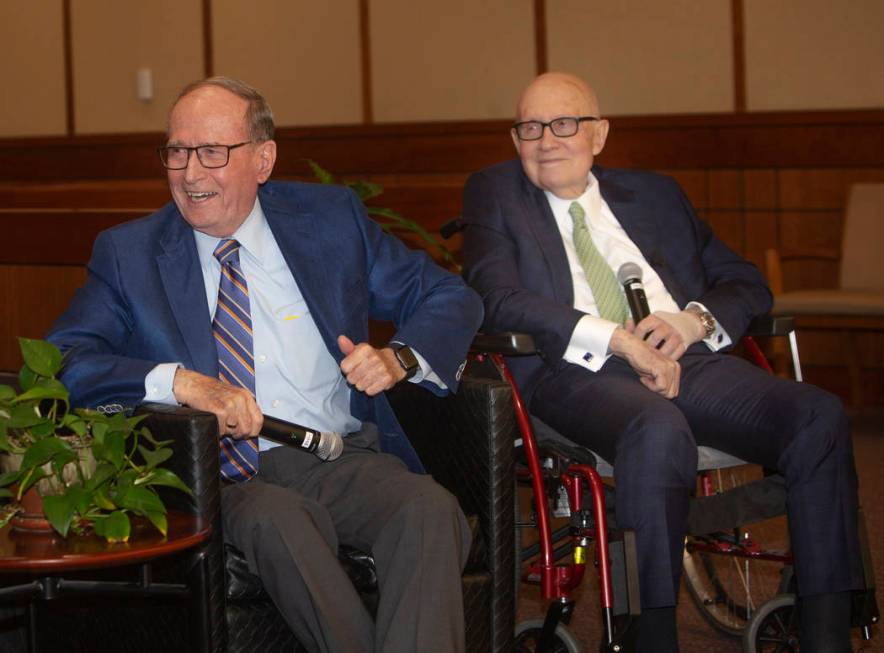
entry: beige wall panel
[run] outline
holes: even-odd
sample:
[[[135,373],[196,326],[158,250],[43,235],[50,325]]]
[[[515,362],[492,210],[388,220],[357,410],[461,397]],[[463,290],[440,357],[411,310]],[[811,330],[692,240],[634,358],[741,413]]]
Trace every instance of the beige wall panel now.
[[[0,136],[58,135],[66,131],[64,75],[62,0],[46,0],[38,2],[17,1],[0,3],[0,76],[3,80],[5,89],[0,107]]]
[[[600,96],[601,110],[607,115],[711,112],[726,112],[734,109],[733,85],[732,36],[729,0],[621,0],[614,2],[603,0],[555,0],[547,3],[548,61],[550,69],[573,72],[589,80]]]
[[[884,3],[879,0],[851,0],[845,3],[826,0],[745,0],[745,24],[747,108],[751,110],[790,110],[884,107]]]
[[[442,2],[431,0],[375,0],[370,6],[374,117],[376,121],[401,121],[512,118],[518,93],[534,74],[535,62],[533,3],[529,0],[449,0]]]
[[[201,0],[152,0],[146,3],[135,0],[76,0],[72,3],[72,31],[75,109],[75,128],[78,133],[132,132],[164,130],[168,108],[181,88],[187,83],[204,76]],[[154,97],[147,103],[136,98],[136,73],[141,68],[150,68],[153,77]]]
[[[277,125],[284,126],[362,122],[362,104],[359,13],[358,0],[249,0],[214,0],[212,12],[214,41],[214,72],[234,76],[249,82],[266,96],[273,109]]]

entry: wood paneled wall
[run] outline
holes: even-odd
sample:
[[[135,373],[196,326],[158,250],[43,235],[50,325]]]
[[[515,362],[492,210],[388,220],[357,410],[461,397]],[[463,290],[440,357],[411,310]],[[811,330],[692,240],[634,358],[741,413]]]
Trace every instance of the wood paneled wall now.
[[[884,182],[884,111],[748,114],[622,118],[613,120],[611,137],[599,163],[610,166],[649,168],[675,176],[698,210],[727,244],[761,266],[765,248],[811,245],[839,248],[846,191],[853,182]],[[10,244],[0,250],[0,301],[6,308],[0,331],[0,369],[17,369],[19,358],[13,335],[42,336],[80,282],[94,235],[102,228],[151,211],[170,199],[154,149],[164,139],[161,133],[110,137],[55,138],[0,141],[0,147],[12,156],[0,158],[0,179],[15,180],[0,183],[0,228]],[[375,180],[387,188],[378,201],[435,230],[460,212],[462,185],[471,171],[514,156],[505,121],[460,122],[281,129],[278,137],[280,157],[275,178],[309,178],[308,157],[344,178]],[[800,335],[809,379],[846,394],[847,375],[839,366],[837,337],[829,334]],[[872,333],[862,342],[868,402],[884,405],[884,339]],[[833,286],[836,263],[786,268],[787,288]]]

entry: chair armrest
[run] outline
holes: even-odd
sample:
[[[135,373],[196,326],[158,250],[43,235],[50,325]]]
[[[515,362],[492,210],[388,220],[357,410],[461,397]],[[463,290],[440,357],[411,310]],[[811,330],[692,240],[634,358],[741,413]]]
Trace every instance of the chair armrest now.
[[[754,337],[773,336],[787,336],[790,332],[794,331],[794,318],[791,316],[777,316],[769,315],[759,316],[752,320],[748,327],[745,335]]]
[[[470,350],[474,353],[483,354],[500,354],[508,356],[517,356],[532,355],[538,353],[532,336],[528,334],[513,332],[504,332],[495,334],[489,334],[481,333],[477,334],[471,344]]]
[[[456,394],[440,398],[413,384],[401,383],[387,394],[399,420],[425,466],[435,479],[457,497],[465,513],[478,515],[494,587],[492,611],[496,636],[501,642],[512,636],[515,615],[514,578],[515,571],[514,466],[514,443],[516,424],[510,386],[499,380],[475,378],[465,375]]]
[[[220,467],[217,419],[211,414],[186,407],[147,403],[140,406],[135,413],[147,415],[145,423],[156,440],[171,440],[172,456],[165,464],[167,468],[176,473],[193,492],[193,497],[176,490],[160,492],[168,508],[180,510],[196,515],[201,525],[213,524],[220,512]]]

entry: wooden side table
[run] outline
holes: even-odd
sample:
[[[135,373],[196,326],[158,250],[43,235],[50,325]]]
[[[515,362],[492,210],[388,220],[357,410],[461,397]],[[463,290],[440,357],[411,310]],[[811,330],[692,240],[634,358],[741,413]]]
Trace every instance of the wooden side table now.
[[[168,511],[168,535],[164,538],[150,523],[134,521],[130,540],[125,543],[109,543],[94,535],[61,537],[56,533],[31,533],[15,531],[8,527],[0,529],[0,573],[26,574],[34,579],[30,582],[0,588],[0,601],[29,597],[29,636],[31,653],[38,652],[35,600],[51,600],[63,594],[107,595],[149,597],[189,597],[193,619],[192,638],[194,651],[208,651],[210,642],[207,593],[206,545],[211,535],[211,526],[200,527],[194,516],[179,511]],[[185,553],[190,556],[189,573],[186,583],[153,583],[151,562],[174,553]],[[140,577],[137,582],[65,579],[63,574],[70,572],[140,564]]]

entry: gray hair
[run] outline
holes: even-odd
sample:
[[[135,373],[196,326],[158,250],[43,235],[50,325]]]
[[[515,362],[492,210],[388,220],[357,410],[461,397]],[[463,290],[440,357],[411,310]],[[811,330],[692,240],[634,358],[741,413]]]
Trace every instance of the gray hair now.
[[[255,88],[243,81],[225,76],[216,76],[193,82],[184,87],[173,104],[173,108],[184,97],[202,88],[212,86],[222,88],[247,101],[246,121],[251,141],[262,142],[273,139],[275,129],[272,111],[267,101]]]

